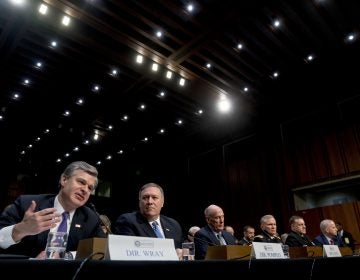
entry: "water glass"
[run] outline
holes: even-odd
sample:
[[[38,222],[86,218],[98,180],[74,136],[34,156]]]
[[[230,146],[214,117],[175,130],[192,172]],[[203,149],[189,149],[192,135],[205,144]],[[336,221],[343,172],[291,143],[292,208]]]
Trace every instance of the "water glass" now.
[[[284,255],[285,258],[290,258],[289,250],[289,246],[284,244],[282,244],[282,248]]]
[[[49,232],[47,239],[47,242],[45,252],[45,258],[48,259],[64,259],[65,257],[67,242],[68,237],[68,233],[66,232]]]
[[[187,261],[194,260],[195,258],[195,247],[194,242],[186,242],[182,243],[182,260]]]

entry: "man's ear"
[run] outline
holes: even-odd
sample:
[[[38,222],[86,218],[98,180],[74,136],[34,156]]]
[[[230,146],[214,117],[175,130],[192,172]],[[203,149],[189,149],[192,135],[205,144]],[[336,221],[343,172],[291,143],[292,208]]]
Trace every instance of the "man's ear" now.
[[[60,186],[58,187],[62,188],[64,185],[67,179],[66,176],[62,175],[64,176],[61,176],[60,182]]]

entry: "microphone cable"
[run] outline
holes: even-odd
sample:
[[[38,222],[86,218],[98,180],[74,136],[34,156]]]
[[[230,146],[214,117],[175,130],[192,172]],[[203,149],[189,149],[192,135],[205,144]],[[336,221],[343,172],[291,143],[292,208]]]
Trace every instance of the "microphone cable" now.
[[[314,258],[312,264],[310,272],[310,275],[309,280],[311,280],[312,279],[313,271],[316,259],[317,258]]]
[[[95,252],[91,254],[84,259],[80,264],[80,265],[76,271],[72,279],[72,280],[76,280],[79,274],[83,267],[93,256],[98,255],[102,255],[102,257],[98,260],[102,260],[104,257],[104,253],[100,252]]]

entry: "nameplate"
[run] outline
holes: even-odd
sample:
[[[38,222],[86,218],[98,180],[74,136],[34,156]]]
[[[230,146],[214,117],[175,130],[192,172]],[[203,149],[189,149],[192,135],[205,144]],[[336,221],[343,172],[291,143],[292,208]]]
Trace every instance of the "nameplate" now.
[[[142,261],[147,260],[151,261],[158,260],[166,261],[171,260],[178,261],[179,259],[176,252],[173,239],[169,239],[155,238],[145,237],[129,236],[109,234],[108,236],[106,249],[105,254],[105,259],[110,260],[132,260],[130,261],[140,260]]]
[[[324,255],[326,257],[342,257],[342,255],[340,251],[338,246],[336,245],[323,245]]]
[[[284,255],[282,248],[281,243],[273,243],[257,242],[253,242],[252,249],[252,254],[251,252],[252,257],[256,258],[257,259],[282,259],[286,258]]]

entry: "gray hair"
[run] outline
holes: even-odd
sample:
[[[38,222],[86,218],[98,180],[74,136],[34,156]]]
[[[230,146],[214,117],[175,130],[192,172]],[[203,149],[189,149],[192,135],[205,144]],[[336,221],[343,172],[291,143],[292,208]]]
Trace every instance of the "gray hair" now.
[[[141,199],[141,193],[146,189],[150,187],[154,187],[159,189],[161,193],[163,198],[164,198],[164,192],[161,186],[155,183],[148,183],[144,185],[140,188],[139,193],[139,199]]]
[[[265,215],[261,217],[260,222],[261,226],[263,224],[268,220],[273,218],[274,220],[275,218],[273,215],[269,214],[267,215]]]
[[[320,224],[320,229],[323,234],[327,233],[326,232],[326,230],[330,224],[334,223],[334,221],[330,219],[325,219],[321,221]]]
[[[94,188],[95,189],[98,184],[98,173],[97,168],[83,161],[76,161],[71,163],[65,168],[65,169],[61,175],[59,181],[59,185],[61,185],[61,179],[64,175],[65,178],[68,178],[74,175],[75,171],[80,170],[81,170],[95,177],[96,177]]]

